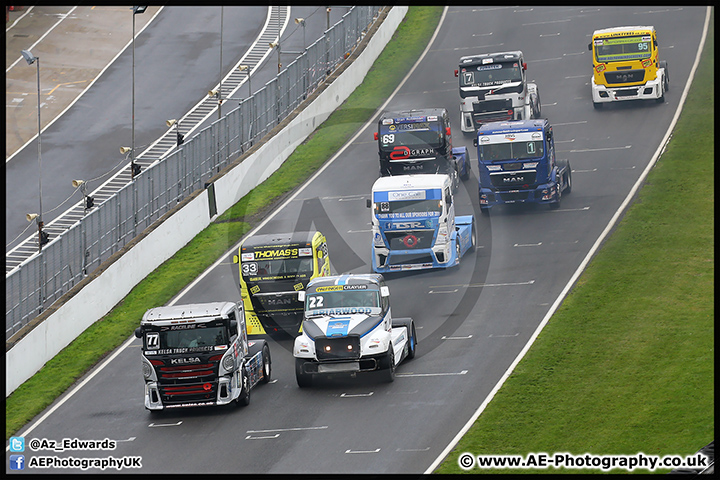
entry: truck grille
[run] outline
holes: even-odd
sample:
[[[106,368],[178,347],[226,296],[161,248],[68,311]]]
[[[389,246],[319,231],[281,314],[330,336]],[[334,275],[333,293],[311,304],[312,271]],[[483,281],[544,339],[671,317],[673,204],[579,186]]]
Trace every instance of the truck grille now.
[[[634,97],[638,95],[638,88],[626,88],[622,89],[619,89],[614,91],[615,96],[618,97]]]
[[[356,335],[349,335],[340,337],[320,337],[315,339],[316,353],[317,358],[321,361],[332,360],[356,360],[360,358],[360,337]]]
[[[499,195],[502,201],[506,202],[521,201],[527,200],[529,192],[527,191],[513,191],[511,192],[499,192]]]
[[[510,99],[499,99],[495,100],[486,100],[482,102],[473,102],[473,113],[478,114],[491,113],[506,112],[513,109],[512,100]]]
[[[168,405],[190,402],[215,401],[217,397],[218,375],[219,360],[214,362],[190,365],[164,366],[157,367],[159,389],[163,404]]]
[[[425,254],[414,255],[412,254],[393,254],[390,258],[389,265],[420,264],[433,264],[433,256],[429,253]]]
[[[639,69],[635,70],[629,70],[606,72],[605,75],[605,79],[608,84],[639,83],[638,82],[644,82],[645,72],[643,69]]]
[[[524,185],[530,186],[535,184],[537,172],[528,170],[526,171],[504,172],[490,175],[491,181],[494,187],[502,189],[503,188],[517,188]]]
[[[399,250],[422,249],[431,248],[433,243],[434,230],[412,230],[414,231],[391,232],[386,232],[390,250]]]

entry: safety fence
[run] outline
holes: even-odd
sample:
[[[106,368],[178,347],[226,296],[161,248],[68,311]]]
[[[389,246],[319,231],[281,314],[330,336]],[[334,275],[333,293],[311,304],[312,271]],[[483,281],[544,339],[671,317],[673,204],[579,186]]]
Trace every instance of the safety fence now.
[[[205,183],[255,144],[286,118],[352,53],[379,15],[382,7],[368,6],[355,6],[265,86],[244,100],[234,109],[188,140],[176,151],[143,170],[129,183],[91,210],[77,223],[50,241],[37,253],[6,275],[6,340],[56,301],[108,259],[195,191],[205,188]]]

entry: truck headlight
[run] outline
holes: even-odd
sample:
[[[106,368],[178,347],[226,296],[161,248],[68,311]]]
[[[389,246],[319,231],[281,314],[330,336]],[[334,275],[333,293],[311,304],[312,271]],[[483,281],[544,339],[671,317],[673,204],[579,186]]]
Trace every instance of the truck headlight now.
[[[386,246],[381,233],[380,232],[376,227],[373,227],[372,232],[373,230],[373,243],[375,247],[383,248]]]
[[[234,359],[230,350],[222,359],[221,364],[221,369],[220,374],[229,373],[233,372],[234,368]]]
[[[154,368],[149,360],[143,356],[142,359],[142,370],[143,376],[146,381],[156,381],[157,379]]]
[[[438,245],[442,245],[448,243],[449,239],[449,236],[447,226],[440,226],[438,230],[437,238],[435,244]]]

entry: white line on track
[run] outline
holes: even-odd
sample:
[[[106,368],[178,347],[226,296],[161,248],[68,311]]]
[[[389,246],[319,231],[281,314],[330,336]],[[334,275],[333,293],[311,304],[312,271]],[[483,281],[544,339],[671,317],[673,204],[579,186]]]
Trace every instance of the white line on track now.
[[[376,453],[380,452],[381,448],[378,448],[374,450],[361,451],[363,450],[353,450],[349,449],[344,452],[347,454],[365,454]]]
[[[468,370],[463,370],[459,372],[434,373],[396,373],[396,377],[421,377],[442,376],[456,376],[468,374]]]

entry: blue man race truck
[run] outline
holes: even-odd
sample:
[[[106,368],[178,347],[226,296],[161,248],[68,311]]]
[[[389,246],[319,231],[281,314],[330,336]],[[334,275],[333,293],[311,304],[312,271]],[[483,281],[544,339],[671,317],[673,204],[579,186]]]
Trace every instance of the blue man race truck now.
[[[367,201],[367,206],[372,209],[372,268],[376,273],[450,267],[458,265],[461,257],[469,250],[474,250],[476,242],[476,229],[473,215],[456,216],[452,190],[452,179],[447,175],[430,174],[426,175],[403,175],[378,178],[372,188],[372,199]]]
[[[522,203],[527,202],[549,204],[551,208],[559,208],[562,195],[570,193],[572,184],[570,160],[556,160],[552,127],[547,119],[525,120],[487,123],[480,126],[474,143],[478,150],[479,201],[482,214],[488,214],[491,207],[498,204]]]
[[[453,192],[457,191],[459,180],[468,180],[471,167],[471,161],[466,147],[453,148],[451,127],[448,111],[443,108],[425,108],[383,113],[378,120],[378,129],[373,138],[378,141],[380,168],[380,176],[416,174],[446,174],[451,177],[453,184]]]

